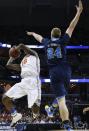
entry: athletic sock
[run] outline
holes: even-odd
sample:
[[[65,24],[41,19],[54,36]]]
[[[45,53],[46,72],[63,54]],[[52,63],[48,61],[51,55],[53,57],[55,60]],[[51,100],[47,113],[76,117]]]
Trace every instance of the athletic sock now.
[[[17,112],[18,111],[14,108],[12,108],[10,112],[12,117],[16,116]]]

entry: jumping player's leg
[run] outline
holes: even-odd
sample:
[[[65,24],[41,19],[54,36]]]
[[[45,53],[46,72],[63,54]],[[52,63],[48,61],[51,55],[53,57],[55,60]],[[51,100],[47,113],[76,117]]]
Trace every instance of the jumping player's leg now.
[[[13,99],[17,99],[22,97],[23,96],[27,94],[21,89],[20,84],[21,83],[18,83],[13,86],[3,95],[2,100],[2,101],[4,105],[8,111],[12,111],[10,110],[13,109],[15,107],[13,103]]]
[[[3,95],[2,101],[7,110],[11,113],[12,118],[13,118],[11,123],[10,126],[13,127],[16,125],[17,121],[18,121],[22,118],[22,114],[18,113],[17,110],[16,110],[12,100],[11,99],[11,98],[5,95]]]
[[[28,95],[27,93],[28,101],[28,108],[31,108],[32,112],[32,114],[33,118],[37,118],[39,115],[40,111],[41,97],[41,82],[39,79],[38,82],[36,78],[35,83],[36,84],[32,85],[33,90],[28,90]]]
[[[2,101],[7,110],[10,112],[13,119],[12,120],[11,126],[13,127],[16,123],[18,121],[22,118],[22,115],[20,113],[19,114],[15,108],[14,104],[13,103],[13,99],[17,99],[27,94],[21,89],[20,84],[21,83],[18,83],[16,84],[7,91],[3,96]]]
[[[63,123],[63,127],[66,129],[70,128],[71,126],[70,127],[69,113],[66,103],[65,97],[67,93],[66,88],[67,86],[69,89],[69,85],[71,76],[71,70],[69,65],[67,64],[62,64],[62,65],[60,64],[51,71],[51,82],[53,87],[55,91],[56,96],[58,103],[60,115],[61,118]]]
[[[34,119],[38,117],[39,115],[40,109],[40,105],[39,107],[36,103],[32,106],[31,110],[32,108],[32,115]]]
[[[65,96],[59,99],[57,99],[59,108],[60,116],[62,120],[62,121],[69,120],[69,113],[66,103]]]
[[[59,99],[57,98],[59,108],[60,116],[62,120],[64,130],[65,129],[71,129],[72,128],[69,117],[69,113],[66,103],[65,96]]]
[[[9,97],[4,94],[2,98],[2,102],[8,111],[10,112],[12,108],[13,110],[14,106],[14,105],[10,97]]]
[[[69,112],[67,107],[65,98],[66,94],[67,93],[65,89],[64,82],[57,82],[59,83],[54,83],[56,84],[52,83],[53,88],[54,87],[57,101],[59,108],[59,113],[63,123],[63,127],[66,128],[64,129],[71,128],[69,117]]]
[[[69,120],[70,122],[69,117],[69,113],[66,103],[65,96],[59,99],[58,100],[59,109],[61,120],[62,118],[63,125],[65,122],[66,126],[65,128],[68,127],[70,127],[69,123],[70,124]]]
[[[66,104],[66,100],[65,97],[67,93],[65,88],[64,81],[57,83],[54,85],[54,88],[57,90],[55,90],[57,102],[58,103],[60,116],[62,120],[63,124],[63,126],[65,129],[70,128],[71,128],[69,116],[69,112]]]
[[[33,119],[37,118],[39,116],[40,108],[40,104],[41,100],[39,99],[38,98],[38,90],[36,89],[34,90],[29,91],[27,96],[28,98],[28,108],[31,108]]]
[[[71,125],[69,117],[69,112],[66,104],[66,100],[65,97],[67,93],[65,87],[64,82],[60,82],[55,85],[56,93],[57,98],[56,98],[58,103],[60,116],[62,120],[64,130],[65,129],[71,129]]]
[[[38,95],[38,97],[36,101],[32,107],[33,118],[37,118],[40,114],[40,110],[41,100],[41,88],[39,88]]]

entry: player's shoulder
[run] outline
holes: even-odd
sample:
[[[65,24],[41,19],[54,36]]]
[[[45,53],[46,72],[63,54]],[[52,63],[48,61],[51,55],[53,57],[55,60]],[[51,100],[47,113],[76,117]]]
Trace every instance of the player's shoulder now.
[[[62,37],[62,39],[66,38],[70,39],[70,37],[68,33],[65,33]]]
[[[50,39],[48,38],[43,38],[42,41],[43,44],[51,42],[50,41]]]
[[[30,55],[29,59],[33,59],[35,60],[40,57],[37,55],[38,56],[32,55]]]
[[[69,34],[65,33],[62,37],[61,39],[64,44],[64,42],[67,43],[70,41],[70,37]]]

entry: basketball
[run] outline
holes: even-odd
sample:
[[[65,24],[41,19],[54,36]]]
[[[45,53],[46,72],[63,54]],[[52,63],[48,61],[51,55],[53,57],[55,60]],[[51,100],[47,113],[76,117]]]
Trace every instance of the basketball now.
[[[17,58],[19,56],[20,52],[14,47],[13,47],[11,48],[10,48],[9,52],[9,56],[15,58]]]

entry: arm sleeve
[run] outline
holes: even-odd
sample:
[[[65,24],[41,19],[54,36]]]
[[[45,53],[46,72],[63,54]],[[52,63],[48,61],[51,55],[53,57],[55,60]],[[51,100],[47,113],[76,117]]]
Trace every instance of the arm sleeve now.
[[[49,39],[48,38],[44,38],[42,39],[42,43],[45,47],[49,41]]]
[[[66,33],[65,33],[62,39],[62,40],[64,44],[68,44],[70,40],[70,38],[68,34]]]

